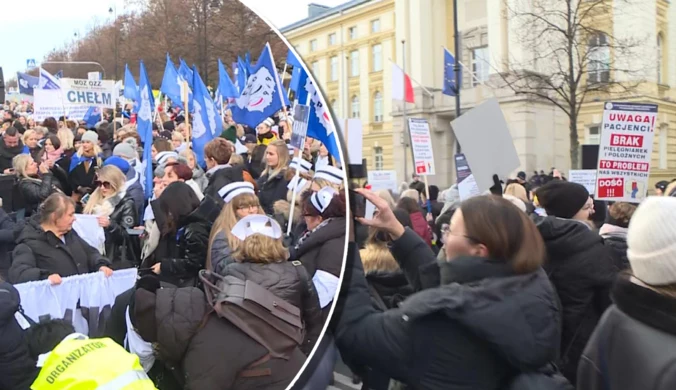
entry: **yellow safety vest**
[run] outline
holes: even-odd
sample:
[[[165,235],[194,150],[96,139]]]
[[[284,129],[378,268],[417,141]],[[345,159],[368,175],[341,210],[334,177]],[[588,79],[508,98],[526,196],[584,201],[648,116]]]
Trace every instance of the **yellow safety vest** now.
[[[109,338],[99,339],[78,339],[62,341],[50,354],[45,361],[38,377],[31,386],[31,390],[149,390],[156,390],[155,386],[145,373],[136,355],[130,353]]]

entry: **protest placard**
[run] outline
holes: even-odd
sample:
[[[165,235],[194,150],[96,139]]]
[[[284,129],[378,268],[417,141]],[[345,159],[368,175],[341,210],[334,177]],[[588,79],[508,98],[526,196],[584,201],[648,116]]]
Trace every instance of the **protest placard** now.
[[[479,191],[483,192],[490,189],[493,185],[493,175],[497,175],[503,179],[520,166],[520,161],[504,116],[497,100],[492,98],[459,117],[451,122],[454,133],[460,144],[477,184]]]
[[[588,191],[591,195],[595,195],[596,185],[596,177],[597,171],[593,169],[586,170],[570,170],[568,178],[569,181],[583,185]]]
[[[639,203],[645,198],[648,185],[651,157],[653,145],[654,130],[658,106],[653,104],[623,103],[609,102],[605,104],[597,169],[595,199],[611,201]]]
[[[58,118],[62,116],[66,116],[70,119],[75,120],[82,120],[89,108],[89,106],[73,106],[65,107],[63,96],[60,90],[50,90],[34,89],[34,112],[33,116],[34,120],[40,122],[49,117]]]
[[[392,191],[393,194],[397,193],[398,189],[397,180],[397,172],[393,170],[383,170],[379,171],[369,171],[367,180],[373,191],[388,190]]]
[[[460,153],[455,155],[455,162],[458,190],[461,200],[464,200],[474,196],[480,195],[481,193],[464,154]]]
[[[61,91],[63,95],[63,101],[66,106],[76,106],[81,105],[105,107],[106,108],[114,108],[116,100],[115,91],[115,82],[112,80],[101,80],[71,79],[65,78],[61,80]]]
[[[430,133],[429,124],[426,120],[417,118],[409,118],[409,132],[411,140],[411,145],[413,153],[414,165],[415,173],[422,176],[435,175],[435,167],[432,143]]]
[[[293,114],[294,121],[292,127],[292,131],[290,143],[294,148],[299,149],[303,148],[303,142],[306,137],[307,133],[310,109],[308,105],[297,104],[294,108],[294,116]]]

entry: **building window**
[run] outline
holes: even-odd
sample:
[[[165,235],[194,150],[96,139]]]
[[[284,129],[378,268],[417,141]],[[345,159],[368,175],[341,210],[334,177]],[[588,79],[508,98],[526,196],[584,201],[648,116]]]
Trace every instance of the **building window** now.
[[[355,50],[350,53],[350,76],[353,77],[359,76],[360,72],[359,54],[359,50]]]
[[[658,34],[657,39],[657,84],[664,84],[663,67],[663,41],[662,34]]]
[[[309,48],[310,52],[313,52],[317,50],[317,40],[315,39],[311,39],[309,43]]]
[[[376,91],[374,95],[374,122],[379,123],[383,121],[383,100],[381,92],[377,91]]]
[[[336,43],[336,34],[334,33],[332,33],[328,35],[328,45],[331,46],[335,45]]]
[[[381,27],[380,24],[380,20],[378,19],[371,21],[371,33],[376,33],[380,32]]]
[[[357,27],[355,26],[348,28],[349,39],[352,40],[356,39],[357,37]]]
[[[356,95],[354,95],[351,100],[351,117],[354,118],[359,118],[360,116],[360,106],[359,97]]]
[[[377,146],[373,148],[374,162],[376,171],[380,171],[384,169],[384,163],[383,148],[378,146]]]
[[[330,102],[330,107],[333,111],[334,114],[338,117],[342,117],[339,106],[338,101],[334,98],[332,98]]]
[[[586,142],[588,144],[597,145],[595,144],[600,144],[600,127],[598,126],[591,126],[588,128],[588,132]]]
[[[334,56],[330,58],[330,81],[337,81],[338,79],[338,56]]]
[[[589,40],[589,52],[588,56],[589,60],[588,67],[588,83],[603,83],[609,81],[610,71],[610,49],[608,43],[608,36],[602,33],[596,33]]]
[[[668,169],[668,156],[667,152],[668,144],[668,127],[665,125],[663,125],[660,130],[659,139],[659,169]]]
[[[378,71],[382,71],[382,46],[381,44],[377,44],[373,46],[372,47],[372,71],[376,72]]]
[[[317,80],[319,77],[319,66],[318,61],[314,61],[313,63],[312,61],[312,71],[313,75]]]
[[[473,72],[472,83],[472,87],[485,83],[489,78],[489,74],[490,70],[489,65],[489,51],[487,46],[476,48],[471,50],[472,72]]]

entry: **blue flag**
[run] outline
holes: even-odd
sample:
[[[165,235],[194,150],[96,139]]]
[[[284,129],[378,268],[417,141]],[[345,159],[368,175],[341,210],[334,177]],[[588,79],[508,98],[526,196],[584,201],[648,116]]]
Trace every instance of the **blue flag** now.
[[[325,145],[328,151],[336,160],[340,160],[339,147],[337,136],[333,123],[329,116],[329,111],[328,107],[317,89],[314,85],[306,72],[302,71],[300,76],[299,87],[297,91],[296,98],[297,102],[301,104],[309,105],[310,107],[307,136],[318,140]]]
[[[166,64],[161,86],[160,91],[171,99],[173,105],[176,106],[176,105],[180,106],[182,102],[181,94],[183,79],[178,73],[167,52],[166,60]]]
[[[63,70],[61,70],[55,74],[54,77],[58,79],[64,78],[63,77]]]
[[[251,61],[251,56],[249,51],[248,50],[245,54],[245,63],[247,72],[247,76],[251,71],[252,66]]]
[[[218,94],[226,99],[231,98],[235,98],[239,97],[239,92],[235,85],[234,85],[223,64],[219,57],[218,62],[219,78],[219,82],[217,90]]]
[[[17,72],[17,78],[20,94],[33,95],[34,88],[38,88],[39,82],[39,78],[34,76],[19,72]]]
[[[88,128],[94,128],[101,118],[101,114],[100,107],[96,106],[91,106],[85,114],[83,118],[83,121],[87,123],[86,124]]]
[[[204,166],[204,148],[207,143],[219,135],[223,132],[223,125],[222,120],[218,113],[216,105],[211,97],[196,68],[193,67],[194,102],[193,125],[192,139],[193,143],[193,150],[196,156],[197,162],[200,166]]]
[[[179,75],[181,75],[182,78],[187,81],[189,86],[192,91],[193,87],[193,72],[189,66],[187,65],[183,59],[180,59],[180,63],[178,71]],[[190,97],[190,100],[192,100],[192,97]]]
[[[137,131],[143,143],[144,152],[143,153],[143,161],[145,165],[146,173],[146,178],[145,195],[148,200],[151,197],[153,188],[152,155],[152,144],[153,140],[152,131],[152,114],[154,106],[154,98],[152,92],[152,88],[149,81],[143,61],[140,61],[139,90],[138,98],[139,106],[137,117]]]
[[[286,61],[287,64],[292,66],[295,68],[300,67],[298,68],[302,68],[302,64],[291,49],[289,49],[288,52],[287,56]]]
[[[128,67],[128,64],[125,64],[124,88],[123,96],[128,99],[132,100],[136,100],[138,96],[138,87]]]
[[[60,85],[58,79],[42,68],[40,68],[39,79],[39,89],[48,90],[60,90]]]
[[[293,67],[292,72],[291,80],[289,85],[289,89],[295,92],[298,90],[300,79],[301,73],[303,69],[302,65],[298,58],[295,55],[291,49],[289,49],[287,54],[286,63]]]
[[[456,85],[455,72],[454,65],[455,67],[455,60],[453,55],[444,47],[444,76],[443,89],[442,93],[449,96],[456,96],[458,91],[459,85]]]
[[[233,118],[237,123],[245,124],[253,128],[262,122],[267,118],[273,115],[283,107],[282,88],[274,63],[274,60],[268,43],[266,44],[244,87],[239,96],[231,107]]]

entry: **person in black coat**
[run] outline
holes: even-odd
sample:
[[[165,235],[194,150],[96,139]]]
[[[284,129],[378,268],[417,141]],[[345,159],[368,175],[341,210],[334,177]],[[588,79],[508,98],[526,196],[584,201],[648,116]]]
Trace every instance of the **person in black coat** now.
[[[380,312],[372,305],[358,253],[351,243],[345,273],[350,284],[341,289],[340,310],[335,316],[335,338],[344,360],[372,369],[368,374],[360,373],[366,384],[371,380],[370,373],[377,372],[415,388],[434,389],[477,389],[518,388],[519,375],[536,372],[556,358],[560,336],[560,314],[555,291],[541,267],[545,254],[543,242],[532,222],[521,211],[508,201],[494,196],[475,197],[465,201],[455,213],[445,240],[446,262],[437,263],[434,253],[417,234],[399,223],[385,201],[368,191],[357,190],[376,206],[379,214],[372,220],[358,220],[384,231],[393,239],[392,253],[412,286],[417,292],[402,302],[398,308]]]
[[[266,167],[257,181],[258,195],[261,205],[267,215],[274,215],[274,203],[279,200],[286,200],[287,188],[289,182],[286,178],[286,171],[289,164],[289,153],[285,141],[278,140],[269,144],[267,148],[265,157]]]
[[[577,390],[624,390],[645,389],[664,390],[676,388],[676,246],[676,199],[665,197],[650,197],[644,200],[633,215],[628,232],[628,258],[632,271],[618,277],[612,289],[613,305],[606,311],[586,346],[578,367],[577,376]]]
[[[211,227],[216,217],[210,207],[208,213],[200,208],[201,203],[190,186],[182,182],[173,182],[165,189],[157,201],[153,203],[153,207],[158,209],[154,216],[163,216],[162,220],[157,220],[161,233],[160,241],[154,253],[154,263],[151,268],[165,282],[178,287],[196,286],[198,272],[205,268]]]
[[[0,279],[7,279],[9,270],[11,263],[11,253],[14,248],[16,239],[23,228],[24,224],[23,222],[17,223],[0,207]]]
[[[548,258],[545,268],[558,293],[563,311],[560,368],[571,383],[575,383],[578,361],[583,350],[602,314],[611,303],[609,294],[612,283],[620,270],[616,266],[619,262],[611,248],[605,245],[603,238],[593,231],[589,219],[590,215],[593,211],[591,198],[584,187],[576,183],[554,180],[539,188],[536,194],[539,202],[549,216],[545,218],[536,216],[533,217],[546,245]]]
[[[624,202],[617,202],[610,206],[606,218],[606,222],[600,228],[599,233],[603,239],[606,246],[610,247],[614,254],[613,259],[616,260],[617,269],[624,270],[629,268],[629,262],[627,256],[627,234],[630,221],[637,206],[633,204]]]
[[[86,243],[75,231],[71,230],[74,221],[75,205],[71,198],[59,193],[51,194],[43,203],[38,216],[31,218],[27,223],[17,240],[17,245],[13,252],[13,260],[9,273],[9,280],[14,284],[48,279],[52,284],[60,284],[62,277],[99,271],[104,272],[108,276],[112,275],[109,261],[99,254],[98,250]]]
[[[11,174],[10,170],[12,169],[12,162],[13,158],[23,153],[24,149],[24,145],[21,141],[19,133],[15,127],[10,127],[5,130],[0,139],[0,174]]]
[[[244,168],[241,166],[231,166],[229,163],[232,153],[231,145],[224,138],[216,138],[205,144],[204,153],[207,169],[205,175],[208,181],[208,184],[203,194],[217,200],[221,199],[218,193],[224,186],[231,183],[244,181]]]
[[[29,154],[23,154],[16,157],[13,161],[15,172],[19,179],[17,184],[19,193],[24,203],[26,211],[26,216],[31,216],[37,209],[40,204],[51,194],[59,190],[55,183],[58,183],[48,168],[46,163],[37,164]]]
[[[27,342],[22,327],[17,321],[15,315],[20,309],[20,296],[17,290],[10,284],[0,279],[0,389],[28,390],[40,371],[36,366],[36,361],[31,358]]]

